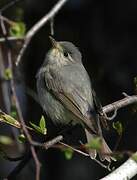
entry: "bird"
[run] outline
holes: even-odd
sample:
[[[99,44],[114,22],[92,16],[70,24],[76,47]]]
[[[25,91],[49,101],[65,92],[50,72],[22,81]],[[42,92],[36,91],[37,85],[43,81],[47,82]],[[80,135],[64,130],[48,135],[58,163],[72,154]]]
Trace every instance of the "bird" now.
[[[96,96],[92,87],[91,83],[90,78],[82,62],[82,57],[81,53],[77,47],[73,43],[66,41],[56,41],[53,37],[49,36],[52,45],[51,49],[47,53],[45,59],[38,72],[36,76],[37,80],[37,90],[40,103],[43,109],[46,113],[49,118],[56,124],[60,124],[67,125],[70,123],[73,125],[80,124],[84,130],[87,138],[88,144],[93,138],[100,137],[102,143],[101,148],[99,152],[99,157],[101,161],[107,160],[105,161],[110,162],[114,159],[110,155],[112,152],[105,140],[102,134],[102,131],[100,125],[99,116],[97,112],[96,100]],[[88,152],[91,159],[96,159],[97,155],[97,150],[88,148]]]

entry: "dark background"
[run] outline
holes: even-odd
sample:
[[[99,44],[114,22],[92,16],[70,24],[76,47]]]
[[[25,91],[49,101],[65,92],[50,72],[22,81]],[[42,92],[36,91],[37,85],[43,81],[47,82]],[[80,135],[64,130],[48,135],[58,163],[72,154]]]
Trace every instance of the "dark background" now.
[[[55,33],[54,37],[59,41],[64,40],[73,42],[80,50],[83,56],[83,62],[91,78],[93,86],[102,104],[105,105],[120,99],[123,97],[122,92],[125,92],[130,95],[135,94],[133,80],[135,76],[137,76],[137,23],[137,0],[117,0],[113,1],[107,0],[69,0],[57,15],[55,19],[54,29]],[[98,179],[109,173],[90,159],[75,153],[72,159],[68,161],[64,157],[63,153],[58,150],[50,149],[51,150],[39,152],[39,157],[43,165],[42,168],[41,179],[53,180],[57,179],[62,180],[85,180]],[[22,101],[25,93],[24,86],[33,90],[36,91],[36,80],[35,76],[44,59],[46,53],[50,47],[50,43],[48,37],[50,33],[50,26],[48,22],[34,37],[27,50],[20,66],[21,78],[24,77],[25,86],[24,84],[18,90],[25,116],[26,121],[38,121],[43,112],[39,105],[29,96],[25,94],[25,101]],[[23,9],[24,17],[24,21],[28,29],[32,26],[42,17],[48,12],[57,1],[53,0],[41,0],[37,1],[31,0],[25,0],[20,3],[17,3],[15,7],[5,12],[5,16],[13,15],[8,18],[14,18],[14,9],[19,7]],[[125,108],[119,111],[114,121],[118,120],[122,122],[124,129],[123,135],[117,150],[131,150],[135,151],[137,148],[137,129],[137,115],[133,112],[131,108]],[[83,133],[80,127],[75,127],[66,136],[66,141],[70,143],[75,143],[79,140],[83,141]],[[29,177],[29,179],[34,179],[34,163],[30,162],[18,176],[22,180]],[[15,164],[1,160],[0,169],[0,176],[2,177],[10,172]],[[109,144],[113,149],[118,137],[117,133],[113,129],[105,134]],[[48,134],[49,138],[56,136],[62,128],[54,126],[50,120],[47,120],[48,128]],[[116,167],[122,163],[122,160],[117,163],[113,163]],[[7,2],[1,1],[1,7]],[[21,83],[20,82],[18,86],[19,88]]]

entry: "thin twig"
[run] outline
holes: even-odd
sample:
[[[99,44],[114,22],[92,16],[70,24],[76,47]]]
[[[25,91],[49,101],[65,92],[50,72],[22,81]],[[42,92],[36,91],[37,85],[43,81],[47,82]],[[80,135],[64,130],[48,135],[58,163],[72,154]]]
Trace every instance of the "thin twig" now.
[[[51,140],[48,141],[44,143],[40,143],[38,142],[32,141],[32,145],[35,146],[41,147],[47,150],[48,149],[58,143],[63,140],[63,136],[61,135],[60,135],[56,137]]]
[[[6,36],[7,32],[6,34],[6,29],[3,21],[4,21],[2,17],[3,17],[0,12],[0,19],[2,31],[4,36]]]
[[[106,120],[113,120],[117,115],[117,109],[115,109],[113,115],[112,116],[108,116],[104,111],[104,116]]]
[[[89,156],[89,154],[82,151],[71,146],[65,143],[61,142],[58,143],[60,144],[71,149],[76,152],[85,156]]]
[[[51,18],[50,23],[50,28],[51,34],[53,37],[54,33],[54,18]]]
[[[24,40],[24,37],[14,37],[10,36],[12,37],[7,37],[8,42],[9,41],[13,41]],[[1,39],[0,37],[0,42],[5,42],[6,41],[4,37],[2,37]]]
[[[63,137],[64,136],[60,135],[55,138],[43,144],[43,146],[46,150],[47,149],[51,147],[55,144],[61,141],[62,139],[63,141]]]
[[[0,13],[1,13],[14,5],[21,0],[14,0],[4,6],[0,9]]]
[[[47,14],[32,27],[28,32],[25,37],[25,39],[22,49],[21,49],[17,58],[16,65],[18,65],[19,64],[22,57],[32,38],[38,31],[41,27],[42,27],[50,20],[55,17],[55,16],[66,2],[68,1],[66,0],[59,0],[55,6],[50,10],[48,14]]]
[[[16,24],[15,23],[15,22],[1,15],[0,18],[1,19],[10,25]]]
[[[89,157],[89,154],[84,152],[80,150],[65,143],[61,142],[58,143],[66,147],[71,149],[76,152],[87,157]],[[101,166],[106,169],[108,169],[108,166],[107,166],[98,160],[97,159],[93,159],[93,161],[94,161]]]
[[[38,158],[37,154],[33,145],[30,146],[30,147],[33,158],[35,163],[36,169],[36,178],[34,179],[39,180],[40,180],[40,172],[41,164]]]

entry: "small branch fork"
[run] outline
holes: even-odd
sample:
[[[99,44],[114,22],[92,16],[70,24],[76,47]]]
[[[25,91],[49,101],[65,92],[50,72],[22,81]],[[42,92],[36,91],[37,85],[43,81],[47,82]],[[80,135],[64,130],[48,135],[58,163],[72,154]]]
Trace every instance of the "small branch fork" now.
[[[22,57],[30,42],[33,36],[38,32],[40,28],[44,26],[47,22],[51,20],[51,31],[52,35],[54,33],[53,30],[53,20],[55,16],[59,11],[62,7],[68,0],[59,0],[55,6],[50,10],[48,14],[47,14],[32,27],[28,32],[25,37],[23,46],[19,53],[18,57],[17,58],[16,64],[17,66],[20,62]]]

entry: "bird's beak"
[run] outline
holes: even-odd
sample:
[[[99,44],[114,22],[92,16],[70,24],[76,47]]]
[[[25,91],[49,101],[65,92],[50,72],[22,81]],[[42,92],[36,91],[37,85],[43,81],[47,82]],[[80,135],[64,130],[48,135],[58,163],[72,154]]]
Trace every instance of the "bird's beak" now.
[[[58,49],[62,49],[60,45],[53,37],[49,36],[49,38],[51,42],[53,48]]]
[[[56,48],[57,47],[57,43],[53,37],[49,36],[49,38],[53,47]]]

